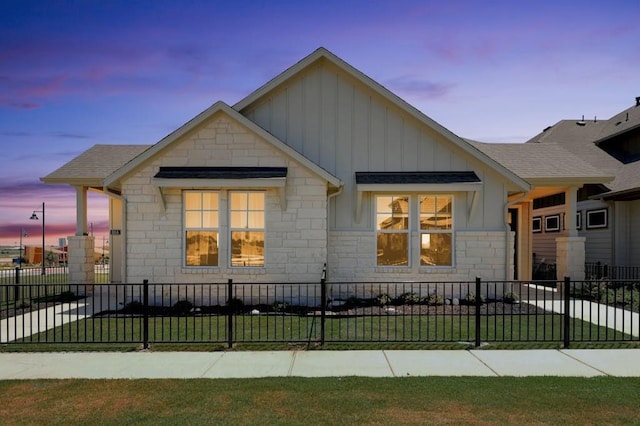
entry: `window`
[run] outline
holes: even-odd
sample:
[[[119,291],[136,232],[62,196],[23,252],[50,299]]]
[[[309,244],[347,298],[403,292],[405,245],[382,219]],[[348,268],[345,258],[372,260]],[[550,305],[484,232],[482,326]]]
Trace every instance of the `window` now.
[[[534,233],[538,233],[542,231],[542,218],[538,216],[539,217],[533,217],[532,222],[532,232]]]
[[[409,266],[409,218],[410,204],[408,196],[377,196],[375,206],[377,241],[377,266]]]
[[[420,265],[425,266],[448,266],[452,265],[452,196],[420,196]]]
[[[203,191],[187,191],[183,192],[184,202],[185,255],[185,262],[186,266],[218,266],[219,214],[219,197],[217,192]]]
[[[545,216],[545,232],[556,232],[560,231],[560,218],[559,213],[555,215]]]
[[[453,262],[452,250],[453,220],[452,207],[453,197],[449,195],[425,195],[413,196],[391,195],[380,195],[375,197],[375,211],[377,250],[377,266],[409,266],[419,256],[419,266],[451,266]],[[414,235],[419,235],[418,239],[412,237],[412,230]],[[411,253],[417,253],[415,257]]]
[[[608,226],[607,213],[607,208],[603,209],[591,210],[586,211],[586,228],[589,229],[605,228]]]
[[[235,192],[230,192],[230,230],[231,252],[231,266],[236,267],[264,267],[265,219],[265,197],[263,192]]]

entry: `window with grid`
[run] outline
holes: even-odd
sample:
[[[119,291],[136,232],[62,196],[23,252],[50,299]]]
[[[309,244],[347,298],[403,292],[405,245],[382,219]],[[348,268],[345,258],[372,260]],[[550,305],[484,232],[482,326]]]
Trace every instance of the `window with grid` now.
[[[376,209],[375,215],[377,238],[377,266],[409,266],[409,223],[410,201],[409,196],[392,196],[382,195],[376,197],[375,203]]]
[[[452,206],[452,196],[442,195],[433,196],[420,196],[420,205],[419,209],[420,219],[420,265],[425,266],[448,266],[452,265],[452,231],[453,227]]]
[[[183,193],[185,244],[185,266],[218,266],[219,238],[219,193],[211,191],[186,191]]]
[[[231,266],[236,267],[264,267],[265,229],[265,196],[264,192],[249,191],[251,192],[232,191],[230,195],[229,211],[230,215]]]

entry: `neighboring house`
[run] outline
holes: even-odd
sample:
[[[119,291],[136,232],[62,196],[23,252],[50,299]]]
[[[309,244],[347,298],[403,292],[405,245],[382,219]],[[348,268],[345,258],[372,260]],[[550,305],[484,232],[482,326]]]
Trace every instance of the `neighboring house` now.
[[[563,120],[531,139],[528,143],[545,147],[556,143],[591,165],[605,171],[615,177],[610,183],[585,185],[578,193],[577,226],[578,234],[586,238],[586,261],[619,266],[640,266],[640,96],[635,101],[635,105],[606,120]],[[534,201],[533,212],[537,230],[534,235],[533,249],[539,260],[544,259],[550,263],[555,263],[554,237],[566,232],[565,218],[561,215],[565,201],[563,194],[552,194]],[[558,225],[551,228],[547,227],[550,222]]]
[[[610,175],[590,166],[566,150],[538,149],[540,144],[527,144],[527,157],[518,157],[515,166],[492,152],[496,145],[471,143],[463,140],[322,47],[231,107],[219,101],[153,146],[97,145],[41,180],[47,183],[74,185],[77,189],[77,232],[69,239],[71,280],[89,282],[93,275],[93,237],[86,235],[86,192],[90,189],[104,193],[110,198],[110,223],[111,277],[114,282],[194,283],[233,280],[255,282],[319,282],[325,263],[328,281],[467,281],[478,277],[494,280],[531,277],[531,201],[534,196],[567,191],[570,201],[579,186],[609,182]],[[578,277],[584,266],[571,255],[581,247],[570,238],[563,243],[565,270]],[[555,163],[536,167],[537,154],[544,163],[549,156]],[[576,204],[569,202],[566,210],[575,212]]]

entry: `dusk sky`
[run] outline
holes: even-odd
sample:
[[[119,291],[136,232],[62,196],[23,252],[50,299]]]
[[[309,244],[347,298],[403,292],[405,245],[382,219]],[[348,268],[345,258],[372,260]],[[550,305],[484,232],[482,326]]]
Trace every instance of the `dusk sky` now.
[[[32,212],[46,203],[47,244],[57,244],[57,237],[75,234],[75,192],[71,187],[46,186],[38,180],[95,144],[153,144],[220,99],[232,105],[319,47],[325,47],[459,136],[490,142],[523,142],[561,119],[609,117],[633,105],[640,92],[640,0],[569,1],[376,1],[292,1],[222,1],[2,0],[0,6],[0,245],[17,245],[22,226],[28,234],[23,243],[38,245],[41,241],[41,222],[29,221]],[[90,197],[89,216],[99,245],[107,230],[106,197],[97,195]]]

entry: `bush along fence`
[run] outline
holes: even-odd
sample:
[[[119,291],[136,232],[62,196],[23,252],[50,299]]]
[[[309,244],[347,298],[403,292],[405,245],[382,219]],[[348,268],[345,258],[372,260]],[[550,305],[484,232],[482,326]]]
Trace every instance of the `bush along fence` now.
[[[477,347],[485,343],[510,342],[539,342],[558,343],[568,348],[572,342],[639,342],[639,319],[640,283],[636,281],[572,281],[568,278],[539,285],[516,281],[434,282],[389,282],[381,283],[328,282],[312,283],[243,283],[165,284],[145,282],[141,284],[66,285],[42,284],[0,285],[0,344],[94,344],[139,344],[146,348],[153,344],[194,343],[232,346],[239,343],[274,343],[319,346],[329,343],[461,343]]]

